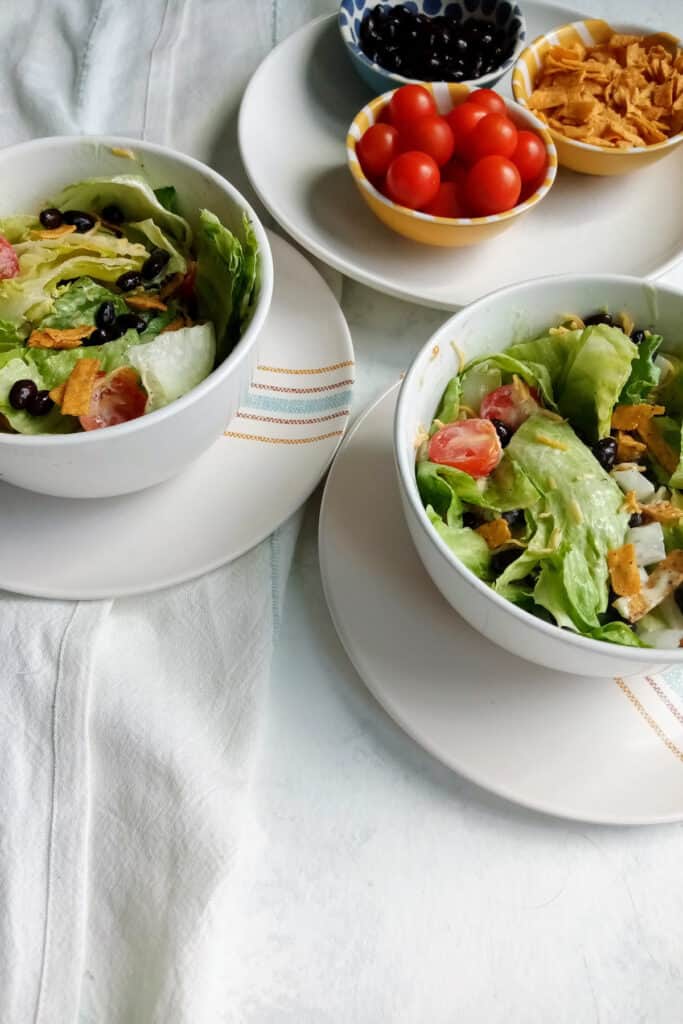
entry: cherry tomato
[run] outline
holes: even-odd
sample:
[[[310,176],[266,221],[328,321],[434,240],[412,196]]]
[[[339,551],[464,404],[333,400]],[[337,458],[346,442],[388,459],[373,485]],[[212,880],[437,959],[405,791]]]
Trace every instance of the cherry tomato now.
[[[376,123],[392,124],[391,114],[390,109],[390,105],[386,104],[376,116]]]
[[[137,418],[144,413],[147,400],[146,392],[140,385],[137,373],[130,367],[122,367],[107,375],[101,374],[95,384],[91,399],[89,413],[80,417],[80,423],[84,430],[92,430],[115,425]]]
[[[485,157],[491,155],[510,157],[516,148],[518,134],[516,126],[508,117],[494,113],[490,113],[480,120],[466,138],[464,156],[472,164]]]
[[[507,111],[505,103],[502,97],[493,90],[484,88],[473,91],[468,97],[467,101],[485,109],[489,113],[497,113],[505,115]]]
[[[469,171],[466,186],[467,203],[473,216],[489,216],[504,212],[515,206],[519,198],[521,190],[521,181],[517,167],[509,160],[499,155],[490,155],[478,161]]]
[[[486,419],[496,419],[501,421],[512,430],[516,430],[532,415],[539,410],[539,393],[534,387],[529,388],[522,380],[517,380],[512,384],[502,385],[494,390],[482,400],[480,408],[480,416]]]
[[[455,182],[463,191],[466,182],[468,170],[462,163],[455,159],[449,162],[446,166],[441,169],[441,178],[442,182]]]
[[[16,277],[20,271],[18,258],[16,252],[10,242],[4,236],[0,235],[0,280]]]
[[[427,154],[415,151],[409,151],[399,155],[390,165],[386,179],[386,194],[394,202],[412,209],[421,209],[434,199],[438,191],[440,183],[440,176],[438,167],[434,160]]]
[[[436,105],[432,94],[422,86],[411,84],[399,88],[393,95],[389,104],[389,110],[392,124],[401,130],[417,119],[428,115],[437,113]]]
[[[534,132],[520,130],[517,136],[517,145],[510,158],[518,169],[523,183],[536,179],[545,169],[547,157],[544,143]]]
[[[423,207],[423,212],[435,216],[451,218],[460,218],[469,217],[461,188],[454,181],[442,181],[436,196],[427,206]]]
[[[391,162],[399,154],[399,134],[396,128],[387,124],[375,124],[367,129],[357,144],[356,150],[362,170],[369,179],[379,179],[385,175]]]
[[[432,462],[448,465],[467,473],[474,477],[486,477],[498,464],[502,455],[502,447],[494,426],[488,419],[471,419],[453,422],[444,427],[432,436],[429,445],[429,457]]]
[[[445,165],[450,159],[453,154],[454,146],[454,138],[452,130],[447,120],[437,114],[424,116],[407,126],[402,133],[402,141],[406,149],[416,150],[426,153],[433,158],[439,167]]]
[[[468,102],[464,102],[450,111],[446,117],[454,135],[455,147],[454,151],[457,156],[465,155],[465,141],[475,127],[488,113],[484,108]]]

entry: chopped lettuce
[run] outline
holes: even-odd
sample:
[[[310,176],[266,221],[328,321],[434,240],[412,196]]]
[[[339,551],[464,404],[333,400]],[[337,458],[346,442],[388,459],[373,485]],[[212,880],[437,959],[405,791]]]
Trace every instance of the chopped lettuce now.
[[[660,335],[648,333],[638,347],[636,357],[632,362],[630,375],[619,397],[619,404],[637,404],[648,401],[659,381],[661,371],[655,363],[655,358],[663,340]]]
[[[433,507],[428,506],[426,512],[436,531],[465,566],[481,579],[488,580],[490,575],[491,552],[484,538],[475,531],[467,527],[446,525]]]
[[[460,376],[456,376],[450,380],[436,414],[435,419],[440,421],[445,424],[455,421],[458,417],[462,398],[462,385]]]
[[[132,348],[128,354],[130,363],[139,373],[148,395],[147,412],[166,405],[185,394],[207,377],[214,367],[216,347],[213,324],[207,323],[161,334],[150,343]]]
[[[677,418],[683,417],[683,359],[666,352],[665,356],[667,373],[663,374],[655,393],[655,399],[657,403],[665,406],[668,415]]]
[[[15,245],[28,239],[32,230],[37,230],[41,228],[39,219],[33,215],[20,215],[22,214],[0,218],[0,234],[4,236],[11,244]]]
[[[10,350],[23,343],[25,331],[23,334],[15,323],[0,319],[0,352]]]
[[[200,212],[196,284],[200,312],[203,318],[212,321],[215,327],[219,362],[227,355],[241,335],[250,317],[258,286],[258,253],[256,239],[247,217],[242,218],[244,237],[242,241],[220,223],[217,217],[206,209]]]
[[[62,210],[78,209],[99,212],[107,205],[116,204],[123,212],[127,221],[139,221],[151,218],[185,248],[190,246],[192,239],[191,229],[185,219],[165,206],[144,178],[137,175],[121,175],[107,178],[93,178],[68,186],[54,200],[54,205]]]
[[[60,289],[55,299],[51,313],[39,323],[40,328],[49,327],[64,329],[86,324],[94,326],[96,312],[104,302],[112,301],[117,315],[126,313],[128,309],[123,298],[97,283],[88,277],[82,277]]]
[[[449,526],[461,526],[463,502],[498,513],[520,508],[529,508],[539,500],[539,493],[519,466],[505,453],[498,467],[484,480],[478,481],[467,473],[452,467],[427,461],[419,462],[416,470],[418,487],[424,504],[433,506]]]
[[[0,369],[0,412],[6,419],[14,430],[24,434],[51,433],[69,433],[77,427],[77,421],[71,417],[62,416],[57,405],[45,416],[33,416],[26,411],[13,409],[9,401],[9,393],[14,383],[20,380],[33,380],[40,391],[48,386],[38,367],[19,358],[11,358]]]
[[[155,196],[164,208],[174,214],[179,214],[180,210],[177,192],[174,186],[165,186],[154,190]]]
[[[187,261],[165,232],[151,219],[151,218],[141,221],[131,223],[125,226],[125,232],[132,240],[148,244],[148,248],[156,248],[164,250],[169,253],[170,259],[163,269],[162,273],[164,277],[168,275],[179,273],[185,274],[187,267]]]

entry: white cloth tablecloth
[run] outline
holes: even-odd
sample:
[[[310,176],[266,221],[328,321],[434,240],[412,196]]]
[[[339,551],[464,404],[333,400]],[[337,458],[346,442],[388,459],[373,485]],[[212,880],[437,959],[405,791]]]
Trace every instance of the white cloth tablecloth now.
[[[0,596],[1,703],[0,740],[0,1019],[3,1024],[119,1024],[245,1022],[249,1024],[589,1024],[678,1024],[683,1004],[682,827],[621,831],[553,821],[503,804],[436,764],[391,723],[363,689],[334,635],[321,592],[315,544],[316,510],[310,505],[291,576],[270,688],[266,687],[273,637],[271,556],[288,566],[296,523],[234,565],[197,582],[156,596],[78,606]],[[55,132],[107,130],[165,141],[210,162],[250,195],[236,148],[235,126],[241,91],[269,47],[309,18],[336,8],[334,0],[58,0],[14,0],[3,7],[3,87],[0,93],[0,144]],[[445,315],[391,300],[346,281],[343,305],[353,332],[358,364],[355,410],[395,378]],[[592,14],[683,30],[681,0],[598,0]]]

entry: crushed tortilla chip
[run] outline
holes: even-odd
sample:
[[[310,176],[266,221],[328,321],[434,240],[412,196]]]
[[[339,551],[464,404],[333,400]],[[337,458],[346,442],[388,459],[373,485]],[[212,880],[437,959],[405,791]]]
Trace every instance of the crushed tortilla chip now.
[[[83,358],[77,362],[66,382],[61,410],[64,415],[80,416],[88,414],[93,390],[100,366],[99,360],[92,358]]]
[[[646,445],[629,434],[619,430],[617,433],[617,460],[621,463],[626,462],[637,461],[646,449]]]
[[[642,583],[636,559],[636,552],[635,547],[631,542],[619,548],[607,552],[607,562],[612,588],[618,596],[625,597],[638,594],[642,587]]]
[[[636,497],[636,492],[632,490],[627,492],[626,492],[622,506],[622,510],[629,513],[631,515],[640,513],[640,505]]]
[[[66,382],[63,383],[55,387],[49,391],[49,397],[53,402],[61,407],[63,403],[65,390],[66,390]]]
[[[35,348],[58,349],[73,349],[81,346],[83,339],[89,336],[94,328],[90,325],[82,325],[69,329],[45,328],[33,331],[28,340],[28,347]]]
[[[176,317],[165,326],[160,333],[164,333],[183,329],[187,324],[184,317],[180,315]]]
[[[665,414],[665,407],[643,403],[635,405],[618,405],[613,411],[611,424],[614,429],[625,431],[637,431],[643,423],[648,421],[655,416],[659,416]]]
[[[646,503],[642,505],[639,510],[643,516],[644,521],[658,522],[664,525],[671,524],[677,522],[683,518],[683,509],[679,509],[668,501],[663,500]]]
[[[159,298],[163,301],[173,296],[178,291],[184,280],[184,274],[178,273],[171,276],[163,285],[159,292]]]
[[[499,518],[489,522],[481,524],[476,530],[485,540],[490,549],[497,549],[510,540],[512,536],[508,522],[504,518]]]
[[[664,33],[641,36],[613,33],[610,39],[602,43],[586,47],[579,42],[569,46],[551,46],[543,56],[542,67],[527,105],[554,129],[569,138],[604,148],[628,149],[661,143],[679,133],[683,127],[683,103],[679,104],[683,89],[683,53],[674,37]]]
[[[625,595],[614,602],[614,606],[621,615],[632,623],[637,622],[656,607],[683,583],[683,550],[675,549],[668,554],[656,567],[649,576],[646,584],[642,586],[640,592],[633,595]]]
[[[61,237],[65,235],[75,233],[76,229],[75,225],[70,225],[64,224],[56,228],[50,229],[31,230],[30,234],[31,238],[41,240],[47,240]]]
[[[141,294],[127,295],[124,296],[126,303],[131,309],[143,311],[151,309],[161,311],[166,311],[168,307],[161,299],[158,294],[151,294],[139,293]]]

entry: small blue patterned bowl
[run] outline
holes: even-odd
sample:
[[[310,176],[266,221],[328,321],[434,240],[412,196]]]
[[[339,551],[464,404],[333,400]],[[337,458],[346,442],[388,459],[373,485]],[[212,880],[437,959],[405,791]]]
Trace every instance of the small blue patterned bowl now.
[[[514,65],[525,45],[526,31],[525,19],[515,0],[430,0],[404,1],[403,6],[417,13],[421,13],[431,17],[444,14],[461,22],[471,18],[487,22],[498,28],[504,29],[515,42],[514,50],[500,66],[486,75],[465,82],[473,88],[491,87]],[[340,31],[352,62],[357,72],[377,95],[417,80],[386,69],[369,59],[360,47],[360,31],[363,18],[378,4],[365,0],[342,0],[338,17]],[[380,7],[387,12],[394,7],[396,3],[380,3]]]

